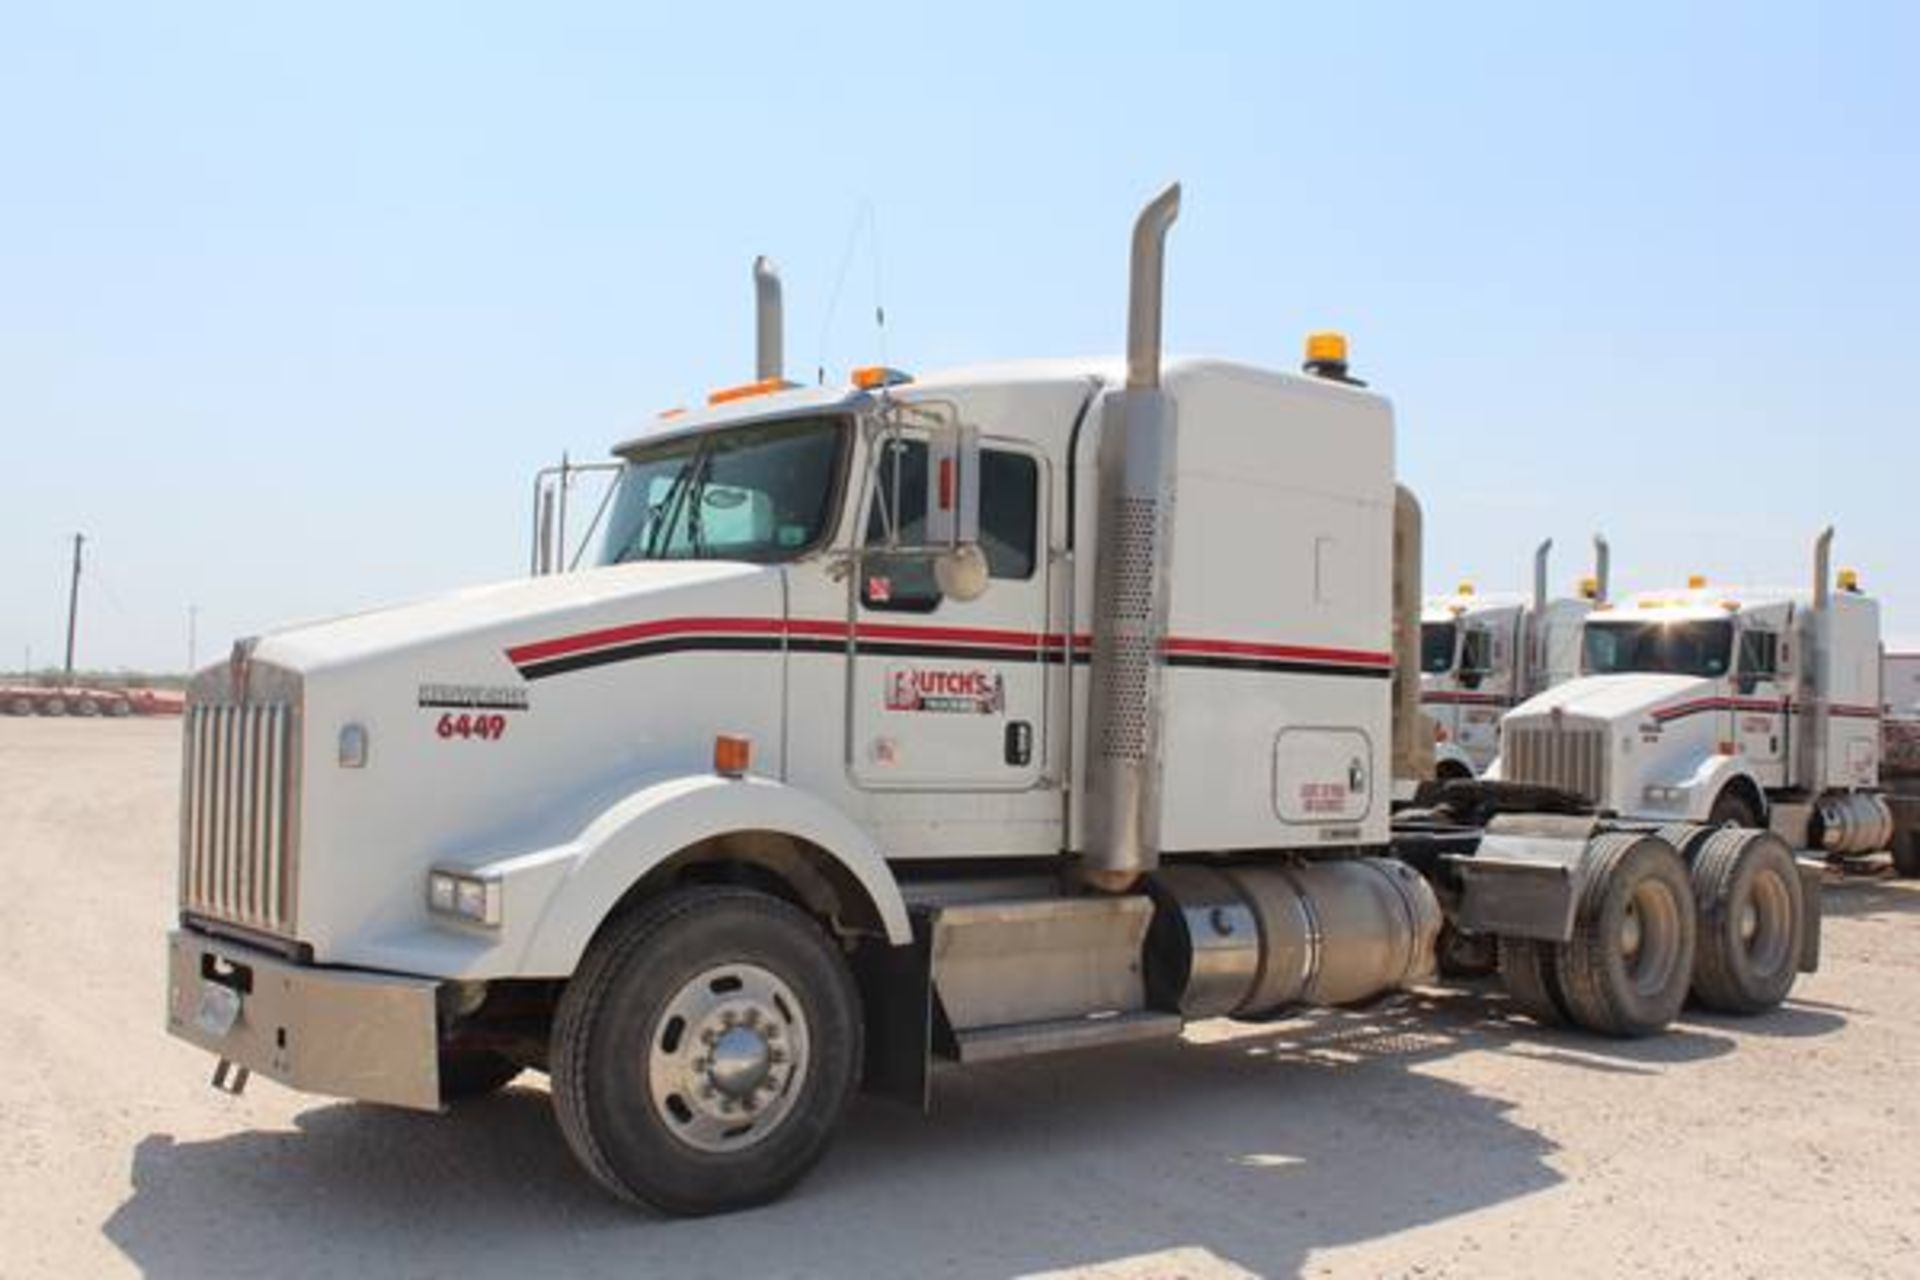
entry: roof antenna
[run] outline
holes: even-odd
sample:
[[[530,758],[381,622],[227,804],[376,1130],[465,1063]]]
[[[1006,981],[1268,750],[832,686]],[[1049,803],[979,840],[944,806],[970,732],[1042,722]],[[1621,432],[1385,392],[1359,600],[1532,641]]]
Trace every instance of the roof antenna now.
[[[871,237],[874,224],[873,202],[867,198],[856,211],[850,225],[842,255],[821,327],[816,372],[817,384],[825,385],[825,356],[832,325],[853,261],[863,227],[868,228]],[[876,321],[884,329],[884,314],[879,305],[880,294],[878,249],[877,244],[872,247],[874,274]]]
[[[884,309],[880,243],[878,234],[877,209],[870,199],[867,204],[867,214],[873,281],[875,319],[879,352],[879,363],[883,368],[890,367],[887,349],[886,318]]]

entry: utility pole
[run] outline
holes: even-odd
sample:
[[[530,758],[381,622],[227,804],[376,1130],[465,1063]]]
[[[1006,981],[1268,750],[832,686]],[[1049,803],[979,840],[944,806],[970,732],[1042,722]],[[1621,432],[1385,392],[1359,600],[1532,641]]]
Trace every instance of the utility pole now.
[[[77,532],[74,536],[74,546],[65,657],[65,680],[71,685],[74,667],[75,632],[77,620],[78,591],[82,562],[82,549],[85,539],[83,534]]]
[[[190,604],[188,612],[188,656],[187,672],[190,677],[197,669],[197,618],[198,608],[197,604]]]

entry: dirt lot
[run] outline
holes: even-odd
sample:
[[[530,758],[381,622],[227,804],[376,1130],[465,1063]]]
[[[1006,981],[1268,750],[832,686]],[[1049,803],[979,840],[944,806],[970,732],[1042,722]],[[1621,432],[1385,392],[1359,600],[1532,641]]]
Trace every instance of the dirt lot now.
[[[0,721],[0,858],[9,882],[0,910],[0,1034],[13,1068],[0,1076],[0,1276],[201,1276],[1078,1275],[1916,1275],[1920,1258],[1920,887],[1859,879],[1829,886],[1826,964],[1786,1009],[1755,1021],[1695,1017],[1667,1037],[1629,1045],[1543,1032],[1507,1014],[1497,992],[1435,991],[1379,1009],[1250,1027],[1206,1024],[1182,1043],[1006,1066],[943,1079],[931,1118],[864,1102],[826,1164],[787,1202],[753,1213],[693,1223],[654,1220],[614,1206],[573,1169],[538,1078],[450,1118],[307,1099],[259,1081],[238,1101],[208,1090],[209,1060],[162,1034],[163,934],[172,911],[177,722]]]

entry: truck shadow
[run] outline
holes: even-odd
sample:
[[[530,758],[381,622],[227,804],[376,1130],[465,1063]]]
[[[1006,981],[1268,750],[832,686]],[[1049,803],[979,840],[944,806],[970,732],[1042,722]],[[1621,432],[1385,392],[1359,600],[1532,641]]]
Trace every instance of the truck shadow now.
[[[132,1195],[105,1224],[105,1235],[147,1275],[161,1279],[275,1273],[461,1276],[707,1274],[1000,1276],[1150,1259],[1163,1271],[1243,1268],[1261,1276],[1296,1272],[1313,1250],[1375,1238],[1547,1190],[1559,1183],[1549,1139],[1510,1118],[1511,1102],[1412,1068],[1465,1050],[1492,1051],[1609,1073],[1646,1073],[1726,1053],[1733,1041],[1698,1025],[1647,1041],[1613,1042],[1535,1028],[1487,991],[1451,989],[1265,1025],[1201,1024],[1190,1041],[986,1067],[941,1077],[931,1116],[863,1098],[826,1163],[787,1200],[757,1211],[701,1222],[666,1221],[620,1207],[587,1182],[563,1144],[537,1079],[446,1118],[334,1103],[301,1112],[292,1131],[240,1133],[200,1142],[153,1134],[133,1152]]]
[[[1880,916],[1893,917],[1920,914],[1920,881],[1895,879],[1888,875],[1830,874],[1823,881],[1822,910],[1828,916],[1855,918]]]
[[[700,1222],[665,1221],[620,1208],[584,1179],[560,1140],[541,1089],[519,1089],[448,1119],[329,1104],[300,1114],[295,1133],[246,1133],[199,1143],[149,1136],[134,1152],[132,1197],[106,1223],[106,1236],[149,1277],[251,1276],[271,1273],[471,1276],[688,1274],[1008,1276],[1176,1251],[1266,1275],[1297,1271],[1311,1249],[1388,1233],[1549,1188],[1559,1179],[1545,1162],[1551,1144],[1505,1119],[1506,1105],[1446,1083],[1390,1069],[1336,1072],[1235,1046],[1166,1046],[991,1068],[944,1081],[937,1112],[927,1117],[882,1102],[860,1102],[831,1158],[787,1200],[757,1211]]]

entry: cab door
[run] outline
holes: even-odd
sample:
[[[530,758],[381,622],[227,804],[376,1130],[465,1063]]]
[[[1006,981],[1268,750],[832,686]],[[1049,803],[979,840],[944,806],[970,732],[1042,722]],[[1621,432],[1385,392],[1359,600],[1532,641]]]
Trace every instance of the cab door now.
[[[1050,636],[1047,547],[1049,477],[1045,455],[1013,442],[983,441],[979,464],[979,542],[988,570],[988,589],[970,601],[943,595],[929,554],[902,549],[926,544],[930,477],[926,439],[904,434],[880,443],[865,518],[865,546],[854,564],[848,688],[849,770],[855,785],[868,790],[1022,791],[1041,785],[1045,755],[1047,667],[1059,654],[1059,638]]]
[[[1459,668],[1462,690],[1456,727],[1457,741],[1472,761],[1476,771],[1483,771],[1499,753],[1498,724],[1503,710],[1510,700],[1504,696],[1510,687],[1512,654],[1499,628],[1476,622],[1463,627]]]
[[[1756,618],[1742,623],[1738,632],[1735,673],[1733,684],[1733,737],[1741,753],[1755,769],[1763,786],[1784,786],[1788,735],[1787,692],[1789,685],[1781,670],[1781,650],[1784,625],[1771,618]]]

